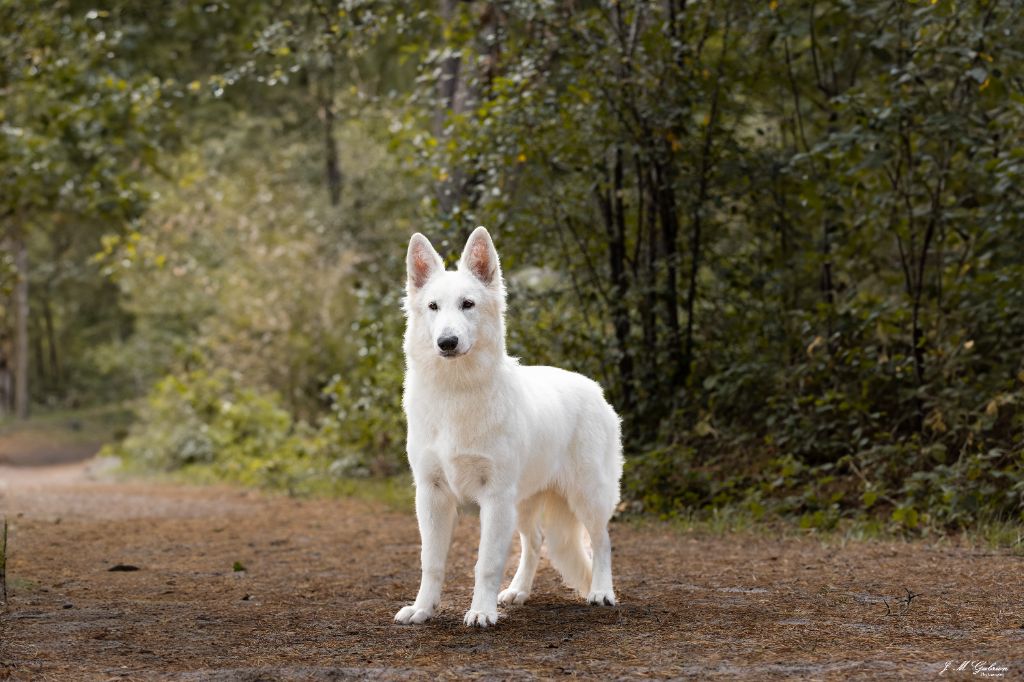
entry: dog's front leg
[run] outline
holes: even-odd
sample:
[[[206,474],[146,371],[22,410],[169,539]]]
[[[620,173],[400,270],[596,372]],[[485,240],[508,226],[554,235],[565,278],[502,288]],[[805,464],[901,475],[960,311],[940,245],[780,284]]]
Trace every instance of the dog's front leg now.
[[[446,561],[457,513],[455,501],[449,492],[429,482],[416,485],[416,510],[421,539],[421,584],[414,603],[401,609],[395,616],[396,622],[420,624],[433,617],[440,600],[446,569]]]
[[[475,584],[472,604],[464,619],[466,625],[485,627],[497,623],[497,599],[503,576],[516,519],[516,512],[514,500],[505,495],[492,497],[484,497],[479,500],[481,533],[479,553],[475,571]]]

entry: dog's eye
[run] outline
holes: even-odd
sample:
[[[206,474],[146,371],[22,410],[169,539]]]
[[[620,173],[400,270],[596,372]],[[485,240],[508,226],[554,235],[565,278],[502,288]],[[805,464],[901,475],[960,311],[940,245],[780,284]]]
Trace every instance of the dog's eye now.
[[[436,302],[431,302],[427,305],[429,309],[434,311],[438,310],[438,306]]]
[[[469,300],[464,300],[461,306],[463,310],[467,310],[473,308],[475,304],[473,301]]]

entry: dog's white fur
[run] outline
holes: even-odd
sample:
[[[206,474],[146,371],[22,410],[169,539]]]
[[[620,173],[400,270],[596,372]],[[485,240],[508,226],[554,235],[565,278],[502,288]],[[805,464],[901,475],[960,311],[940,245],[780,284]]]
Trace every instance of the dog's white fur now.
[[[466,625],[487,626],[497,622],[497,604],[522,604],[531,592],[543,538],[547,541],[549,558],[567,583],[593,604],[614,605],[608,522],[618,502],[622,463],[620,421],[597,383],[578,374],[551,367],[525,367],[505,353],[505,290],[497,253],[486,229],[479,226],[470,236],[456,271],[446,271],[441,258],[422,234],[414,234],[408,247],[405,351],[407,367],[403,402],[408,422],[408,455],[416,487],[416,511],[421,537],[421,585],[414,603],[399,610],[394,619],[401,623],[422,623],[433,616],[439,603],[457,506],[463,500],[479,503],[481,534],[472,603],[464,618]],[[508,588],[499,593],[512,536],[518,528],[522,550],[518,568]],[[455,347],[445,354],[438,343],[443,339]],[[592,553],[586,550],[584,533],[589,535]]]

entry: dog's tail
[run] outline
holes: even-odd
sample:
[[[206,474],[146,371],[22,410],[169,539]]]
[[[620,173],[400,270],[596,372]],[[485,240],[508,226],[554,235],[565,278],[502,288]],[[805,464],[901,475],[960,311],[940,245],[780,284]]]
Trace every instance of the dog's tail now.
[[[571,510],[563,497],[555,492],[546,495],[542,520],[542,525],[547,545],[549,558],[553,566],[558,570],[567,586],[575,590],[584,598],[589,593],[592,573],[592,559],[584,543],[584,527]]]

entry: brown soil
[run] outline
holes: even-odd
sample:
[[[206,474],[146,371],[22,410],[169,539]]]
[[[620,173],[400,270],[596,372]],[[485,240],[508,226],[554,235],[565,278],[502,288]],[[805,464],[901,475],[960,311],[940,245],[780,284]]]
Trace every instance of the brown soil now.
[[[661,525],[612,524],[619,607],[590,607],[572,597],[545,565],[528,604],[503,610],[499,626],[484,631],[463,627],[461,617],[469,602],[478,521],[470,514],[461,519],[452,554],[445,600],[437,620],[423,626],[393,625],[392,615],[415,595],[418,577],[418,540],[414,515],[355,500],[305,501],[233,489],[92,480],[83,463],[42,468],[0,468],[0,512],[10,520],[7,611],[0,616],[0,679],[330,680],[356,678],[463,679],[702,677],[766,679],[930,678],[938,676],[947,662],[984,661],[1008,668],[1004,680],[1024,676],[1024,558],[947,541],[935,543],[695,534]],[[139,567],[137,571],[109,571],[117,563]],[[906,587],[919,595],[905,604]],[[966,680],[968,672],[942,675]]]

